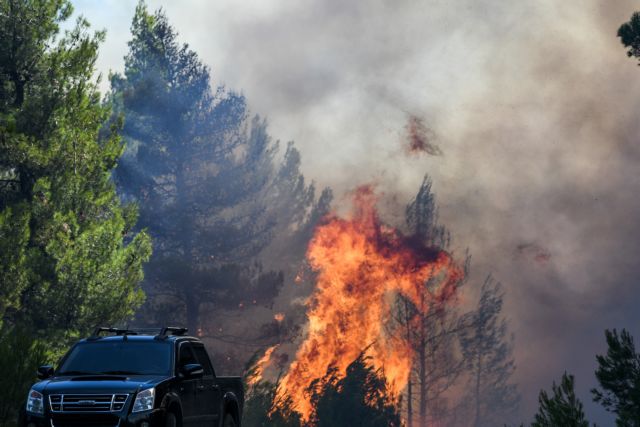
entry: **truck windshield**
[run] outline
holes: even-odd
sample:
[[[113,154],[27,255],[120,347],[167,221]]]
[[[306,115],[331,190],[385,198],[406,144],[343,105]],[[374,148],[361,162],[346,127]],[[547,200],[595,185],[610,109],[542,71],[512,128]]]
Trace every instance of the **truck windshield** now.
[[[124,341],[110,342],[106,341],[89,343],[82,343],[75,346],[63,361],[57,371],[57,375],[169,375],[171,370],[171,344],[164,342],[143,342],[131,340],[122,340]]]

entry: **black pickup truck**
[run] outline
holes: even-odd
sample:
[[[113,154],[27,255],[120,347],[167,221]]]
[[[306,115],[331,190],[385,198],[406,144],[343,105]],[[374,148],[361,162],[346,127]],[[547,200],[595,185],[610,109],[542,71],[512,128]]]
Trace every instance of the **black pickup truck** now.
[[[164,328],[154,331],[97,328],[92,336],[75,344],[61,360],[58,367],[43,366],[38,369],[38,377],[42,380],[32,386],[19,424],[26,427],[67,427],[71,426],[114,427],[155,427],[196,426],[241,427],[244,396],[242,381],[239,377],[217,377],[204,346],[197,338],[185,336],[186,328]]]

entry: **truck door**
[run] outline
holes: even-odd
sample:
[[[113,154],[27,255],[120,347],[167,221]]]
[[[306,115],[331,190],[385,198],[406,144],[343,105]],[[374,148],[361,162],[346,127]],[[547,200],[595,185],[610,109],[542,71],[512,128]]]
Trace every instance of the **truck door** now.
[[[222,405],[222,400],[221,391],[215,380],[215,374],[211,363],[203,344],[198,343],[194,343],[192,348],[198,361],[202,366],[204,370],[204,375],[198,390],[198,405],[201,411],[202,418],[206,422],[202,425],[213,426],[217,426],[221,417]]]
[[[199,378],[183,378],[179,380],[178,393],[181,401],[183,424],[185,426],[195,427],[201,425],[199,419],[197,397],[198,389],[201,379]],[[185,365],[199,363],[194,355],[191,347],[191,343],[187,342],[182,342],[179,346],[177,370],[177,375],[181,376],[182,369]]]

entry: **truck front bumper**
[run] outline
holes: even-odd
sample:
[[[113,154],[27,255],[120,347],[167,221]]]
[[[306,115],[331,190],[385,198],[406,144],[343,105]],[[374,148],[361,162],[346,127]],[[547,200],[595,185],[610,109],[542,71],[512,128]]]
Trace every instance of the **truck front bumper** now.
[[[20,427],[164,427],[166,411],[163,408],[147,411],[129,414],[75,414],[45,414],[45,416],[41,416],[25,413],[20,423]]]

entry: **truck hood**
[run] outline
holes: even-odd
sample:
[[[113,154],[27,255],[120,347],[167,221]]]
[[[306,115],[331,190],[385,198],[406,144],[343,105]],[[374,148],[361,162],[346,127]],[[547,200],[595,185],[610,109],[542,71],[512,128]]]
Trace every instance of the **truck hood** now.
[[[117,393],[133,393],[141,389],[156,385],[167,378],[160,376],[73,376],[71,377],[55,377],[45,381],[40,384],[40,388],[48,394],[84,394]]]

